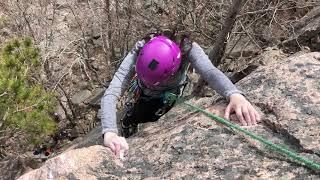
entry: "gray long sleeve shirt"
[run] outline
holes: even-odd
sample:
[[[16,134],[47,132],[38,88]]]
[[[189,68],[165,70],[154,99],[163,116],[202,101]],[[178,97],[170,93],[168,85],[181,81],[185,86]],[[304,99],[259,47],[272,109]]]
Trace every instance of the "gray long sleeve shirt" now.
[[[206,80],[211,88],[215,90],[221,95],[228,99],[231,94],[237,93],[241,93],[227,77],[219,70],[215,67],[213,65],[203,50],[196,42],[192,43],[192,48],[186,58],[182,60],[181,66],[175,76],[174,76],[165,84],[157,86],[157,89],[149,89],[142,87],[144,94],[151,96],[158,96],[162,92],[169,89],[172,89],[182,83],[185,79],[185,73],[187,69],[189,62],[193,66],[198,73]],[[136,43],[135,47],[125,58],[117,71],[114,76],[101,101],[101,110],[102,132],[103,134],[107,132],[113,132],[118,133],[116,119],[116,111],[117,113],[116,105],[119,99],[124,93],[128,87],[135,73],[135,64],[139,50],[139,49],[143,47],[144,41],[140,41]]]

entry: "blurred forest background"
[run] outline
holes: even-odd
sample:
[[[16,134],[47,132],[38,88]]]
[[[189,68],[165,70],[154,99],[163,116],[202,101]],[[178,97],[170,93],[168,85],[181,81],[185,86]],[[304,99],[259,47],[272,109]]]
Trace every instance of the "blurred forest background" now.
[[[176,31],[178,35],[189,35],[191,40],[200,44],[206,51],[213,62],[235,82],[251,72],[257,67],[266,63],[267,59],[258,58],[263,51],[274,51],[278,56],[302,51],[320,51],[320,30],[319,26],[308,27],[313,18],[320,16],[320,0],[178,0],[174,1],[162,0],[119,0],[0,0],[0,44],[1,48],[0,65],[0,159],[12,156],[22,155],[40,145],[46,143],[62,146],[74,139],[87,133],[94,127],[99,125],[99,104],[97,100],[107,86],[122,60],[131,49],[134,43],[142,38],[148,33],[158,30],[165,31]],[[204,87],[200,79],[195,86]],[[194,93],[200,96],[205,94],[198,92]]]

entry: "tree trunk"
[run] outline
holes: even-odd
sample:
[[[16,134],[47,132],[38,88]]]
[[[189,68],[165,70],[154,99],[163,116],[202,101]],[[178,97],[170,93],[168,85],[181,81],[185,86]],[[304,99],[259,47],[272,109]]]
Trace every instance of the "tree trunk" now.
[[[107,29],[106,37],[104,38],[103,36],[103,40],[106,47],[105,48],[105,54],[108,66],[111,62],[110,61],[114,58],[114,56],[113,58],[114,53],[112,53],[113,49],[112,36],[112,19],[110,9],[110,2],[109,0],[105,0],[105,12],[107,16],[106,31]]]

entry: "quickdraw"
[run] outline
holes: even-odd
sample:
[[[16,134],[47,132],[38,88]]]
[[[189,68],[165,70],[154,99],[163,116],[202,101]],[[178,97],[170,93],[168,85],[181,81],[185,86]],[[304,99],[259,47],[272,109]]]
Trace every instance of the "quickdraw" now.
[[[141,94],[141,88],[139,87],[137,75],[135,75],[131,81],[130,87],[129,90],[129,101],[132,100],[134,101],[132,102],[136,102],[139,98]]]
[[[166,105],[171,106],[177,101],[178,97],[179,96],[173,93],[167,92],[164,93],[163,103]]]

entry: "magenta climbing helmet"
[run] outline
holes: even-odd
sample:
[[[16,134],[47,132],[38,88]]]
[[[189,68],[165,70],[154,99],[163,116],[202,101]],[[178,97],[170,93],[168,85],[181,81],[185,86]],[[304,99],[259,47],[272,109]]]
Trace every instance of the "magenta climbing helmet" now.
[[[147,86],[156,86],[168,80],[171,76],[175,74],[179,68],[181,63],[181,53],[180,49],[177,44],[168,38],[164,36],[156,36],[144,45],[139,54],[136,63],[136,70],[138,78]]]

